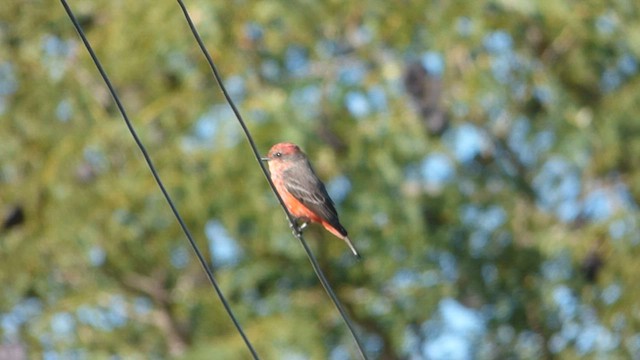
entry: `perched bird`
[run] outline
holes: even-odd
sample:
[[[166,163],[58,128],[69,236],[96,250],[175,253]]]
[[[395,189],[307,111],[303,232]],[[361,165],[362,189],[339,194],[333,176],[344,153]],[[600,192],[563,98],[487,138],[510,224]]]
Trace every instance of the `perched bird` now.
[[[298,146],[292,143],[283,142],[272,146],[267,157],[261,159],[268,162],[271,178],[280,196],[291,214],[302,223],[298,230],[304,229],[309,222],[319,223],[332,234],[345,241],[355,256],[361,258],[348,236],[347,231],[340,223],[333,201],[329,196],[324,185],[315,173],[307,157]]]

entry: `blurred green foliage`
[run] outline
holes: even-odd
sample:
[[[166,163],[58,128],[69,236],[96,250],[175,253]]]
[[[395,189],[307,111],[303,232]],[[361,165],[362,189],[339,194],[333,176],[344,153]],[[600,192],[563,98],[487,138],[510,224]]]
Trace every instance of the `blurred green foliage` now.
[[[337,199],[341,219],[365,259],[356,263],[343,243],[314,225],[305,232],[334,288],[356,322],[372,359],[631,358],[640,353],[639,265],[640,121],[634,117],[640,110],[640,7],[635,1],[438,2],[412,1],[190,1],[186,3],[262,152],[278,141],[294,141],[303,147]],[[0,216],[5,220],[0,233],[0,343],[23,343],[30,357],[133,358],[237,359],[249,357],[155,183],[96,70],[59,2],[8,0],[0,10]],[[289,228],[231,112],[224,101],[175,1],[70,1],[171,194],[198,241],[248,335],[263,358],[355,358],[354,344]]]

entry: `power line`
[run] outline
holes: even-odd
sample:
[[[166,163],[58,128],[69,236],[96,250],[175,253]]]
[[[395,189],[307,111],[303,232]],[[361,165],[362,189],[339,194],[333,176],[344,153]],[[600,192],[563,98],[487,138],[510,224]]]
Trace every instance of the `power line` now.
[[[235,104],[228,93],[223,83],[216,66],[212,58],[193,23],[188,11],[182,0],[177,0],[184,14],[186,20],[193,35],[205,57],[222,92],[226,100],[229,104],[245,134],[255,157],[262,171],[285,213],[295,236],[301,243],[305,250],[315,272],[321,283],[341,315],[355,341],[359,352],[363,359],[368,359],[361,342],[350,319],[326,278],[312,252],[303,237],[301,232],[294,229],[297,229],[295,219],[285,205],[280,195],[277,191],[269,175],[265,166],[261,160],[260,154],[247,126]]]
[[[109,90],[133,138],[142,153],[147,164],[156,182],[161,190],[173,213],[180,225],[196,255],[208,278],[228,314],[252,355],[254,359],[259,359],[258,355],[245,334],[240,324],[236,318],[206,262],[192,236],[162,182],[145,147],[139,138],[117,94],[99,60],[83,31],[73,12],[65,0],[60,0],[63,6],[91,57],[98,70]]]

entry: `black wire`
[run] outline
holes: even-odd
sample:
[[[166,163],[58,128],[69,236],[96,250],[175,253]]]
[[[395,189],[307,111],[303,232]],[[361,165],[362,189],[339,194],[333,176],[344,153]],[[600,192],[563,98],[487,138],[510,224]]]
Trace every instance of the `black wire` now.
[[[213,60],[192,21],[187,9],[182,0],[177,1],[182,10],[194,37],[203,53],[226,100],[229,103],[249,142],[254,155],[263,173],[286,215],[292,229],[297,229],[295,219],[288,210],[282,198],[276,189],[274,184],[269,175],[254,141],[240,113],[225,87]],[[352,323],[342,305],[329,284],[311,250],[299,231],[294,231],[294,236],[300,241],[306,252],[313,267],[314,271],[342,317],[355,341],[358,349],[363,359],[368,359],[361,342]]]
[[[232,311],[218,284],[196,244],[191,234],[166,190],[153,164],[151,159],[133,127],[117,94],[99,60],[93,50],[81,27],[71,9],[65,0],[60,0],[74,26],[82,40],[98,70],[109,90],[130,132],[143,155],[146,162],[171,209],[187,238],[206,274],[222,303],[225,309],[255,360],[259,358],[257,354]]]

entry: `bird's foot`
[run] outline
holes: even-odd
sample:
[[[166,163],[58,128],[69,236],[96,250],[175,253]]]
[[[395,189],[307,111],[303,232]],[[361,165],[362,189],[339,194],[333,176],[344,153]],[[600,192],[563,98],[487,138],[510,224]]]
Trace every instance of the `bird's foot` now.
[[[295,222],[291,222],[290,221],[289,226],[292,231],[292,234],[296,237],[297,237],[301,236],[302,232],[301,230],[302,230]]]
[[[294,223],[290,223],[290,227],[292,230],[292,232],[295,237],[299,237],[302,235],[302,231],[308,226],[308,219],[304,218],[298,218]],[[302,221],[302,222],[299,226],[297,223],[298,221]]]

